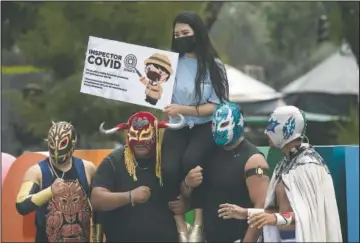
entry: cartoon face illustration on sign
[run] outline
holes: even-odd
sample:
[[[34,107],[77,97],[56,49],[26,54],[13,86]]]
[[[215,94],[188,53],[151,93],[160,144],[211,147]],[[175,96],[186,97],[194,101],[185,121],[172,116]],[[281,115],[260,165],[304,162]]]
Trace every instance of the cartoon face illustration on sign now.
[[[155,53],[144,61],[145,65],[145,75],[140,77],[140,82],[142,82],[146,87],[145,93],[146,97],[145,101],[153,105],[156,105],[157,101],[160,99],[163,92],[161,85],[169,79],[173,72],[169,58],[163,54]]]

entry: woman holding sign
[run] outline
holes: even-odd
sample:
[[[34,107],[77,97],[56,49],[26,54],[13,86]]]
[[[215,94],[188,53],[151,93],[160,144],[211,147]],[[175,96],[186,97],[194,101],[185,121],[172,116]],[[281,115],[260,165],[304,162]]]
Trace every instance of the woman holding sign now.
[[[198,242],[202,241],[202,213],[200,201],[202,176],[202,166],[215,146],[212,136],[211,125],[211,117],[217,105],[221,102],[228,100],[229,87],[225,68],[211,44],[206,27],[199,16],[195,13],[191,12],[185,12],[178,15],[174,21],[173,28],[172,51],[180,53],[175,82],[172,103],[165,107],[164,111],[169,117],[172,122],[177,114],[181,114],[185,116],[186,127],[176,131],[166,130],[164,136],[162,154],[162,171],[165,190],[169,193],[170,201],[172,201],[178,197],[180,193],[180,185],[187,192],[194,190],[192,197],[193,208],[195,208],[195,222],[190,232],[188,232],[183,215],[174,215],[179,229],[181,242]],[[190,170],[196,171],[199,176],[199,180],[197,184],[188,185],[184,179]]]

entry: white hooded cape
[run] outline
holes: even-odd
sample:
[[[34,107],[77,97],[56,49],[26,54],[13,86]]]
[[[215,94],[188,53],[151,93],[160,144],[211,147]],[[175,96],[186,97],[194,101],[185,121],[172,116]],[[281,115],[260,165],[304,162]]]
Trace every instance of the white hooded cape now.
[[[325,164],[323,164],[321,157],[310,147],[310,153],[301,152],[296,161],[286,173],[280,174],[284,183],[287,196],[291,206],[295,215],[295,230],[296,242],[342,242],[342,236],[339,215],[332,178]],[[276,174],[274,171],[269,187],[265,204],[265,209],[275,205],[275,190],[279,180],[276,178]],[[277,226],[265,226],[263,229],[264,242],[281,242],[281,240]]]

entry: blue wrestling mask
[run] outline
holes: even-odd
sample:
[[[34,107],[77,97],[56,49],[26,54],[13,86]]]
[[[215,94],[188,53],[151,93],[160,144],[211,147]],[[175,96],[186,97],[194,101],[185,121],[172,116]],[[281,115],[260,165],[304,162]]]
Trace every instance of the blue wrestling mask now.
[[[242,135],[244,130],[244,118],[241,110],[239,106],[234,103],[226,102],[217,106],[217,107],[213,115],[212,122],[212,130],[213,138],[216,144],[224,146],[225,145],[230,145],[237,141]]]

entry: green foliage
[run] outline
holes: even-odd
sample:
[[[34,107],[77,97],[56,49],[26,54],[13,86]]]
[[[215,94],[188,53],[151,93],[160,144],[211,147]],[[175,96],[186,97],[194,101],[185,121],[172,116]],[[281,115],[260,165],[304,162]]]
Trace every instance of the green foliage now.
[[[262,66],[266,71],[266,83],[277,89],[281,88],[309,70],[326,58],[337,49],[345,36],[344,27],[352,29],[353,35],[347,39],[354,39],[353,44],[358,40],[358,23],[351,22],[358,11],[350,11],[355,13],[347,18],[347,22],[343,21],[341,4],[337,2],[272,2],[230,2],[225,5],[211,32],[212,37],[219,51],[228,57],[229,64],[237,68],[242,68],[246,65]],[[328,17],[330,22],[330,40],[321,44],[317,44],[317,28],[318,18],[325,13]],[[358,50],[352,44],[354,54]]]
[[[329,21],[330,40],[340,46],[342,42],[344,37],[343,27],[343,23],[341,17],[341,10],[339,7],[337,2],[326,2],[322,3],[324,4]]]
[[[32,102],[24,102],[21,94],[8,94],[20,111],[27,125],[27,130],[44,137],[52,120],[67,120],[73,123],[86,140],[104,141],[109,139],[98,135],[98,127],[101,122],[106,121],[105,127],[110,127],[120,122],[125,122],[130,114],[146,108],[104,99],[80,93],[81,74],[83,66],[88,37],[94,36],[162,49],[168,49],[170,45],[173,19],[180,11],[193,10],[208,18],[209,3],[199,2],[72,2],[8,2],[2,3],[2,17],[3,41],[8,49],[15,43],[33,65],[53,72],[55,81],[44,85],[44,94]],[[359,26],[352,22],[354,17],[344,19],[344,13],[353,6],[333,3],[313,2],[229,2],[224,4],[220,14],[211,31],[211,36],[216,48],[225,63],[238,67],[249,64],[263,66],[267,73],[268,83],[275,87],[280,87],[307,71],[315,64],[319,62],[334,50],[334,45],[328,44],[316,45],[316,21],[321,14],[328,13],[331,24],[331,42],[338,44],[347,32],[350,37],[352,26]],[[354,40],[358,39],[358,30],[353,35]],[[154,111],[159,118],[163,115],[158,111]],[[356,41],[352,41],[352,48]]]
[[[336,3],[339,8],[340,8],[341,14],[343,32],[343,36],[347,41],[350,45],[353,52],[357,60],[357,61],[359,65],[359,2],[354,2],[340,1]]]
[[[269,75],[273,85],[277,88],[282,87],[304,73],[310,70],[305,68],[316,50],[320,47],[317,43],[317,22],[319,17],[325,13],[325,9],[322,2],[268,2],[263,5],[262,11],[267,23],[269,34],[269,42],[267,43],[271,57],[275,57],[273,61],[268,65]],[[314,63],[322,61],[324,59],[317,59]],[[312,68],[312,66],[306,68]]]
[[[49,128],[51,124],[51,120],[55,121],[59,121],[63,120],[71,122],[76,128],[80,136],[78,148],[113,148],[113,141],[123,142],[124,138],[122,133],[115,135],[104,135],[99,133],[99,125],[105,121],[105,128],[110,128],[119,123],[126,122],[129,117],[134,113],[140,111],[150,111],[161,120],[162,112],[155,110],[142,107],[83,94],[79,92],[81,82],[80,73],[67,79],[54,88],[50,89],[50,84],[42,87],[49,90],[39,97],[30,101],[23,100],[21,93],[14,91],[3,91],[4,98],[12,100],[13,109],[17,111],[22,118],[26,123],[25,132],[29,132],[36,137],[46,137]]]
[[[320,46],[316,45],[317,33],[316,25],[318,17],[325,12],[324,6],[318,2],[234,2],[226,4],[219,17],[219,21],[214,26],[211,33],[213,39],[220,51],[226,53],[229,59],[229,64],[241,69],[246,65],[262,66],[266,71],[266,82],[270,85],[276,88],[280,88],[296,78],[300,75],[309,70],[308,60],[314,58],[313,55]],[[325,55],[317,56],[315,61],[311,63],[313,65],[321,61],[335,49],[327,47]]]
[[[277,3],[268,2],[264,7],[263,12],[266,17],[271,40],[269,44],[274,53],[282,55],[287,58],[292,59],[296,59],[308,53],[302,51],[305,50],[310,50],[315,47],[317,35],[317,23],[318,17],[322,15],[325,11],[323,4],[320,2],[275,2]]]
[[[2,1],[1,4],[1,23],[2,37],[3,35],[2,42],[2,48],[9,49],[11,48],[19,37],[29,29],[33,27],[36,17],[36,10],[39,5],[41,5],[41,2],[33,2],[25,7],[22,2]]]
[[[81,76],[87,44],[89,36],[93,36],[162,49],[169,49],[172,33],[172,25],[175,15],[184,10],[191,10],[202,13],[206,4],[199,2],[45,2],[37,4],[21,2],[11,6],[35,14],[28,22],[34,23],[22,33],[16,31],[16,43],[32,64],[53,72],[55,80],[42,87],[47,91],[33,102],[23,100],[22,95],[16,92],[8,92],[7,96],[13,103],[27,125],[26,130],[38,136],[45,136],[52,120],[57,121],[62,120],[71,121],[82,136],[82,146],[90,147],[94,144],[87,140],[94,139],[99,142],[109,140],[106,136],[100,135],[98,131],[99,125],[105,121],[105,127],[109,128],[121,122],[126,122],[129,116],[138,111],[149,110],[160,118],[163,118],[162,112],[120,102],[109,100],[80,93]],[[109,138],[117,140],[122,136],[113,136]],[[13,11],[15,20],[19,11]]]
[[[268,57],[268,53],[266,43],[268,40],[266,27],[264,19],[260,12],[258,10],[261,6],[262,3],[258,2],[227,2],[221,12],[218,20],[214,25],[211,32],[211,36],[215,44],[216,49],[224,56],[226,56],[230,65],[237,67],[248,64],[257,65],[264,65]]]
[[[62,120],[71,122],[81,134],[90,134],[98,131],[99,125],[105,121],[107,127],[113,126],[121,122],[126,122],[129,116],[138,111],[145,110],[150,110],[143,107],[128,104],[121,102],[109,100],[80,93],[81,75],[77,74],[60,83],[52,89],[48,89],[39,99],[42,103],[46,104],[44,108],[19,99],[16,94],[13,99],[14,103],[18,106],[22,116],[27,122],[29,130],[38,135],[44,136],[46,133],[51,123],[51,120],[58,121]],[[44,89],[51,88],[46,86]]]
[[[351,108],[350,111],[349,120],[347,121],[343,121],[339,122],[336,124],[337,128],[337,144],[345,144],[350,145],[359,144],[359,112],[357,108]]]
[[[199,10],[203,8],[203,4],[199,2],[97,2],[45,2],[38,6],[35,26],[19,38],[18,43],[30,61],[39,66],[48,68],[54,72],[56,78],[63,79],[72,75],[82,68],[88,39],[89,36],[94,36],[136,44],[164,49],[168,48],[171,40],[172,22],[175,15],[180,11],[188,9]],[[23,6],[28,7],[32,6],[32,3],[23,3]]]

